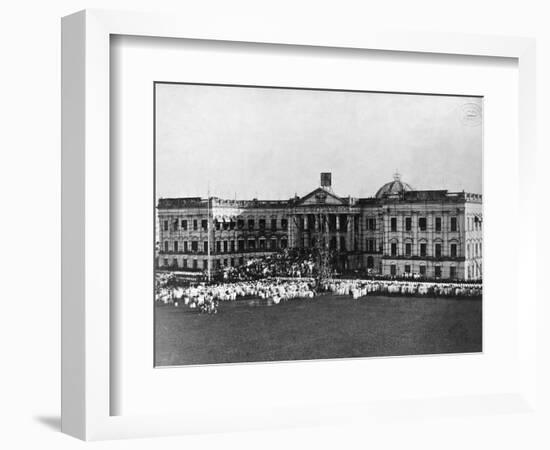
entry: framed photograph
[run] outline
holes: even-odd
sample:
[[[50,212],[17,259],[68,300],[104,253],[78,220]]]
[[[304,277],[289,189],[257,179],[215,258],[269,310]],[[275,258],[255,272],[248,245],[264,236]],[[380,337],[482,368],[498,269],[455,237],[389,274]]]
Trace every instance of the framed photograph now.
[[[403,415],[468,415],[531,411],[536,395],[536,288],[526,281],[534,269],[533,197],[529,176],[534,164],[534,41],[524,38],[338,30],[315,35],[303,29],[203,24],[183,16],[95,11],[82,11],[63,19],[62,286],[62,430],[87,440],[308,425],[360,420],[402,420]],[[512,227],[526,238],[510,241],[507,231]],[[390,407],[402,401],[398,414]]]
[[[482,352],[482,109],[483,97],[275,87],[155,82],[155,115],[155,365],[162,367],[183,365]],[[392,166],[410,174],[406,179]],[[332,172],[313,173],[328,167]],[[341,195],[342,189],[355,195]]]

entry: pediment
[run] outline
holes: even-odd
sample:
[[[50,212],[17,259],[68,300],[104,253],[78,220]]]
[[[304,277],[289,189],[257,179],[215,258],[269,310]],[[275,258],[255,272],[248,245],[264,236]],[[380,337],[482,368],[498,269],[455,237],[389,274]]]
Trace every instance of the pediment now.
[[[318,188],[313,191],[302,198],[301,198],[297,204],[298,206],[319,205],[343,205],[344,203],[341,199],[334,194],[322,188]]]

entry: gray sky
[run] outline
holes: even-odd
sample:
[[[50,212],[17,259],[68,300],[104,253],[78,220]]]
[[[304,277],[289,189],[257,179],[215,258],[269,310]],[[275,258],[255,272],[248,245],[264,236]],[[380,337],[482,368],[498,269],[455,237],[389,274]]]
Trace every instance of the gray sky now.
[[[482,102],[481,98],[375,93],[365,93],[166,84],[156,84],[156,169],[157,197],[206,196],[209,182],[211,195],[227,198],[287,199],[296,194],[303,196],[319,185],[319,172],[332,172],[332,188],[339,196],[369,197],[398,170],[403,179],[417,189],[442,189],[482,193],[482,126],[478,124]]]

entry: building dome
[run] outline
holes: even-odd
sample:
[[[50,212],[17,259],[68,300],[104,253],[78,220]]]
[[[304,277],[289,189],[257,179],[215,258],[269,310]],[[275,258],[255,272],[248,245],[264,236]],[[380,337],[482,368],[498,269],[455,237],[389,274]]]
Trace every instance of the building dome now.
[[[376,198],[384,198],[388,197],[399,196],[405,192],[414,190],[410,185],[406,183],[401,181],[401,177],[399,173],[395,173],[393,177],[393,181],[389,182],[385,184],[378,190],[376,194]]]

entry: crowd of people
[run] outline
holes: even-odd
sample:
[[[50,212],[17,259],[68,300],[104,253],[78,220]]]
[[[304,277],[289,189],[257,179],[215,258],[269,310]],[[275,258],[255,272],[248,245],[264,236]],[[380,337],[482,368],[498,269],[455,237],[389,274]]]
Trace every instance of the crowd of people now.
[[[330,280],[323,283],[323,290],[331,292],[338,295],[349,295],[356,299],[366,296],[370,294],[385,295],[422,296],[445,297],[481,297],[482,293],[482,285],[477,283],[449,283],[402,281],[369,280]]]
[[[173,303],[176,307],[181,304],[204,313],[214,314],[218,312],[219,302],[234,301],[240,298],[256,298],[265,299],[270,303],[277,304],[281,302],[299,298],[313,298],[315,294],[313,287],[313,280],[298,280],[264,279],[262,280],[214,284],[210,285],[203,283],[188,287],[162,288],[157,295],[157,300],[163,303]]]
[[[243,265],[236,267],[230,267],[224,268],[223,275],[223,279],[227,281],[241,281],[254,280],[272,277],[310,277],[314,275],[315,267],[314,258],[311,251],[304,249],[287,249],[270,255],[250,259]]]
[[[371,295],[398,296],[419,296],[472,298],[481,297],[483,287],[479,284],[418,282],[373,280],[326,280],[317,290],[314,278],[291,279],[275,278],[265,278],[260,280],[255,280],[209,284],[203,283],[187,286],[175,286],[171,283],[165,281],[163,286],[157,288],[156,300],[161,303],[170,303],[176,306],[184,305],[192,309],[196,309],[202,313],[217,314],[219,302],[235,301],[241,298],[257,298],[266,300],[268,304],[277,304],[295,299],[311,299],[324,293],[345,296],[357,299]]]
[[[411,276],[405,279],[371,274],[353,274],[345,279],[334,278],[334,273],[322,282],[318,276],[313,253],[303,249],[286,249],[285,251],[249,260],[246,264],[236,267],[224,268],[223,278],[211,284],[205,282],[184,280],[169,272],[158,272],[156,279],[156,299],[158,303],[181,305],[209,314],[217,314],[219,302],[234,301],[240,298],[255,298],[264,300],[269,304],[277,304],[294,299],[313,298],[324,293],[347,296],[357,299],[371,295],[397,296],[468,297],[473,298],[482,296],[482,283],[462,282],[435,282],[426,280],[418,276]]]

